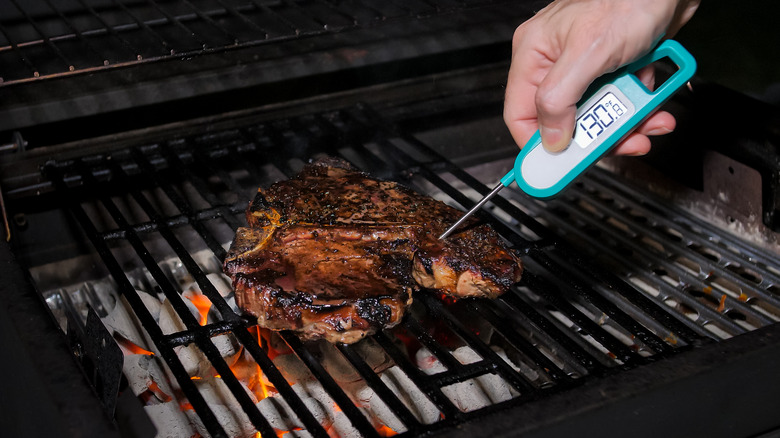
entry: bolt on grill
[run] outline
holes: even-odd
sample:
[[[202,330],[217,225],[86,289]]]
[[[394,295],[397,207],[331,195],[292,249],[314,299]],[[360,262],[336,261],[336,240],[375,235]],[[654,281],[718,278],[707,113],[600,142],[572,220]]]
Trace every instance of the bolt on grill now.
[[[441,414],[433,421],[424,422],[371,365],[358,345],[333,346],[402,425],[392,431],[400,436],[455,432],[458,426],[478,417],[562,392],[595,378],[615,374],[777,321],[776,292],[779,268],[775,259],[662,204],[647,200],[597,169],[559,199],[539,202],[507,189],[482,215],[522,255],[526,268],[522,281],[497,300],[463,300],[451,304],[425,292],[416,296],[414,308],[399,326],[370,338]],[[252,335],[253,321],[237,313],[212,280],[235,230],[243,224],[243,213],[256,188],[294,175],[308,158],[324,155],[339,156],[377,177],[396,180],[467,210],[490,187],[436,153],[420,140],[390,124],[367,105],[258,123],[220,131],[190,134],[107,153],[48,163],[42,171],[55,187],[46,204],[69,213],[77,225],[75,235],[95,253],[100,272],[105,272],[130,306],[206,430],[212,436],[230,435],[177,354],[178,347],[195,346],[213,367],[254,429],[268,437],[278,433],[273,424],[258,408],[217,347],[215,339],[227,333],[244,349],[312,436],[328,436],[328,432],[269,354],[269,346]],[[284,331],[280,338],[318,382],[360,436],[377,437],[381,432],[322,361],[317,348]],[[507,399],[469,410],[458,405],[449,388],[487,376],[497,376],[512,393]],[[154,290],[167,299],[184,328],[165,334],[138,293],[136,270],[147,272]],[[194,316],[164,261],[175,259],[212,304],[215,317],[204,324]],[[428,375],[410,351],[425,349],[444,367]],[[457,357],[454,348],[467,346],[476,356],[471,361]],[[195,255],[204,252],[215,261],[210,268]],[[94,297],[84,301],[96,308]]]

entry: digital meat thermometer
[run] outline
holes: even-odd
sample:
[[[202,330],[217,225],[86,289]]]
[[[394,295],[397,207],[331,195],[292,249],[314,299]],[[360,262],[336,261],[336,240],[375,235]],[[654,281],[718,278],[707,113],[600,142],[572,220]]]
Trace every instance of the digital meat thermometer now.
[[[588,90],[578,106],[573,137],[567,148],[557,153],[548,152],[542,145],[538,130],[518,154],[513,169],[502,178],[497,186],[468,212],[442,234],[438,239],[444,239],[502,189],[514,182],[528,195],[538,198],[549,198],[559,193],[600,158],[626,137],[662,105],[692,77],[696,68],[695,58],[676,41],[666,40],[649,53],[638,60],[612,73],[600,77]],[[637,70],[654,62],[667,57],[678,66],[678,70],[654,91],[649,91],[634,74]]]

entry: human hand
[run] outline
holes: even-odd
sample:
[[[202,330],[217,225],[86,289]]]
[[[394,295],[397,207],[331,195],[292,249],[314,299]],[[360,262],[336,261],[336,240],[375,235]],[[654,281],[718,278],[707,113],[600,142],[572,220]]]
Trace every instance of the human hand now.
[[[514,34],[512,60],[508,77],[503,118],[515,140],[522,148],[538,128],[541,134],[543,146],[551,152],[561,151],[567,146],[573,134],[577,103],[593,80],[637,59],[651,49],[661,36],[671,37],[689,20],[697,8],[700,0],[556,0],[517,28]],[[651,149],[648,136],[665,134],[674,130],[677,121],[666,111],[658,111],[646,120],[615,149],[614,153],[625,155],[644,155]],[[638,78],[651,90],[654,85],[654,69],[647,67],[637,72]]]

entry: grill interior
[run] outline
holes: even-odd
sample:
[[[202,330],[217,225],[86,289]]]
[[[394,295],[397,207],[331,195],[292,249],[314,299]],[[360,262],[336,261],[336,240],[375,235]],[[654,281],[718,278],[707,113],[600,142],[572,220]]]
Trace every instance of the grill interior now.
[[[505,190],[482,216],[522,255],[526,269],[522,281],[500,299],[447,302],[429,293],[417,294],[412,311],[399,326],[364,341],[375,344],[441,414],[435,421],[423,421],[372,366],[361,345],[339,346],[304,344],[289,332],[280,334],[284,343],[319,382],[359,436],[381,436],[376,426],[322,362],[323,347],[337,352],[393,412],[395,432],[403,436],[457,432],[459,425],[560,394],[600,378],[614,376],[778,321],[777,259],[614,179],[609,173],[596,169],[555,201],[534,201],[513,190]],[[48,162],[41,171],[55,190],[38,196],[20,197],[11,204],[11,216],[23,213],[24,225],[13,230],[23,260],[66,332],[75,332],[74,319],[88,327],[87,308],[104,317],[108,306],[93,292],[108,281],[127,302],[181,389],[180,397],[196,412],[208,434],[221,437],[233,434],[210,406],[175,351],[180,346],[195,345],[222,379],[253,428],[265,436],[277,433],[270,421],[261,413],[217,347],[219,337],[226,335],[250,356],[279,395],[297,414],[305,430],[315,437],[329,434],[269,355],[269,344],[258,337],[251,319],[237,314],[214,280],[236,228],[244,224],[243,213],[256,188],[294,175],[308,159],[324,155],[342,157],[373,176],[396,180],[466,210],[489,189],[493,174],[480,181],[480,166],[467,170],[448,161],[424,142],[385,119],[367,104],[348,108],[256,122],[220,130],[215,129],[131,145],[112,152]],[[446,388],[496,375],[512,395],[507,399],[471,410],[458,405]],[[139,289],[166,297],[184,327],[165,334],[150,312]],[[209,321],[199,321],[187,305],[175,271],[190,277],[213,305]],[[445,369],[427,375],[413,352],[426,349]],[[44,229],[53,215],[69,226],[66,232],[47,238]],[[63,269],[62,253],[92,270]],[[467,346],[475,357],[465,361],[453,352]],[[97,375],[102,387],[109,377]]]
[[[25,363],[27,345],[7,347],[20,353],[0,363],[0,374],[21,377],[4,383],[17,397],[1,397],[0,408],[36,424],[16,429],[0,414],[0,434],[38,427],[70,436],[144,436],[172,430],[151,412],[167,410],[190,427],[184,435],[237,436],[479,436],[668,435],[753,436],[777,428],[778,359],[780,269],[777,254],[700,219],[598,167],[555,200],[539,201],[507,188],[481,214],[521,255],[526,268],[522,281],[500,299],[448,301],[423,290],[400,325],[352,346],[304,343],[288,332],[273,335],[257,330],[252,319],[241,315],[220,272],[227,248],[256,189],[293,176],[308,160],[324,155],[342,157],[374,177],[394,180],[465,210],[489,190],[512,163],[516,148],[499,119],[513,27],[544,5],[544,1],[441,0],[372,2],[360,0],[80,0],[25,2],[0,2],[0,123],[1,153],[17,151],[0,165],[11,244],[1,246],[0,334],[26,327],[20,336],[37,350]],[[773,111],[760,110],[767,120],[744,120],[760,126],[735,148],[729,145],[733,132],[709,130],[725,95],[694,88],[691,120],[683,120],[695,141],[670,137],[673,148],[696,156],[699,142],[758,170],[763,178],[765,223],[772,225],[776,210],[776,157],[764,145],[774,143]],[[124,364],[144,362],[166,374],[164,389],[136,384]],[[123,309],[136,319],[138,338],[129,339],[114,323]],[[250,386],[238,360],[261,372],[265,394]],[[38,382],[22,383],[40,364],[53,363]],[[204,313],[192,299],[202,295],[212,306]],[[203,382],[218,382],[221,404]],[[90,381],[85,393],[67,372]],[[200,357],[196,373],[184,353]],[[106,416],[90,409],[96,397]],[[295,419],[274,415],[285,406]],[[55,353],[60,343],[67,346],[67,358]],[[160,323],[163,311],[175,322]]]

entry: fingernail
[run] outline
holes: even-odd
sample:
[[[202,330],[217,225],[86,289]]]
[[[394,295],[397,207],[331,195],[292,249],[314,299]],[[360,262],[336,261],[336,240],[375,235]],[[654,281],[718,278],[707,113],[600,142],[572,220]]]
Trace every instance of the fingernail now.
[[[563,150],[567,145],[563,138],[563,134],[562,130],[553,128],[548,128],[540,125],[540,135],[542,139],[542,143],[545,149],[551,152],[559,152]]]
[[[646,135],[653,136],[669,134],[670,133],[674,131],[665,127],[659,127],[648,131]]]

